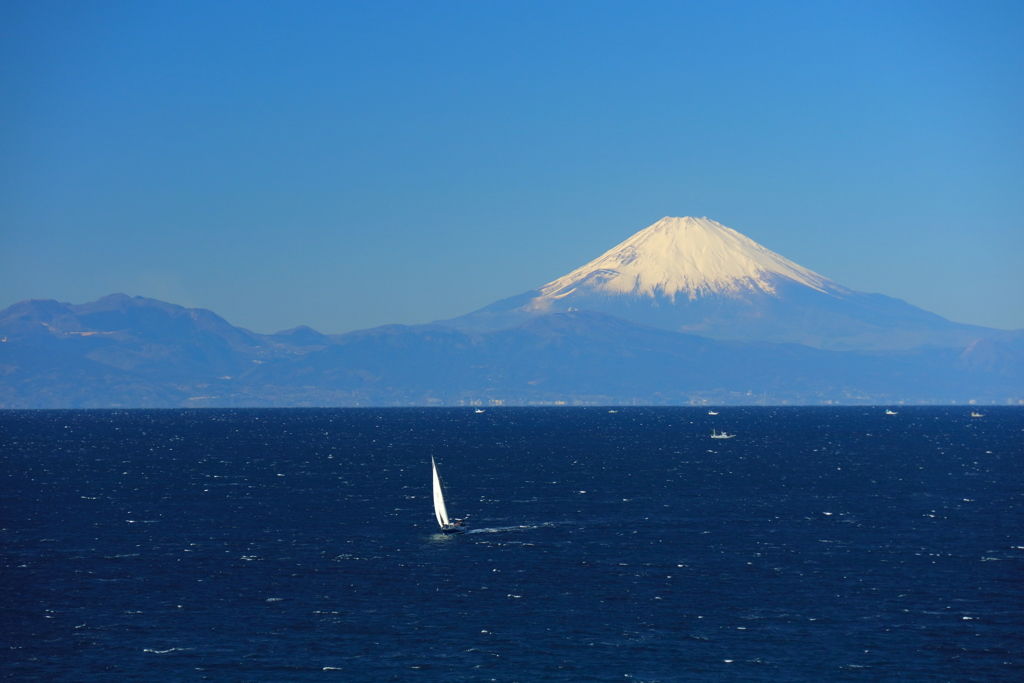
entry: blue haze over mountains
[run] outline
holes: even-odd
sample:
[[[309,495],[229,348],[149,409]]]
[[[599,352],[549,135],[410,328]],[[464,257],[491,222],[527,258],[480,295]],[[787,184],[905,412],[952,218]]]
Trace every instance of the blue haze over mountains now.
[[[45,299],[19,302],[0,313],[0,408],[606,404],[752,404],[1024,402],[1024,330],[1009,331],[959,324],[887,296],[855,292],[787,260],[713,220],[686,217],[663,219],[591,262],[552,283],[454,319],[427,325],[393,325],[330,336],[304,326],[266,336],[235,326],[212,312],[119,293],[79,306]]]

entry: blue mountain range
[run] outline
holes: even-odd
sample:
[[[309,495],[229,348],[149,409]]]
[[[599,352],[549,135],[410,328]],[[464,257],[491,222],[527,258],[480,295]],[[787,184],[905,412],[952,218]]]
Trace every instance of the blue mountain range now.
[[[1004,331],[955,323],[891,297],[855,292],[787,260],[734,231],[706,218],[665,218],[577,270],[549,284],[454,319],[427,325],[393,325],[330,336],[304,326],[266,336],[235,326],[212,312],[119,293],[81,305],[45,300],[22,301],[0,312],[0,408],[462,405],[778,404],[1017,403],[1024,401],[1024,330]]]

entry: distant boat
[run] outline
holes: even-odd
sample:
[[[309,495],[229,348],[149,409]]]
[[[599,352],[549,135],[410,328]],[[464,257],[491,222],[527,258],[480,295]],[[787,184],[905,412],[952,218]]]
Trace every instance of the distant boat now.
[[[615,410],[608,410],[608,413],[616,413],[619,411]]]
[[[483,409],[477,409],[476,408],[475,413],[483,413],[486,411]]]
[[[435,461],[432,456],[432,480],[434,512],[442,533],[447,534],[458,534],[466,532],[466,525],[463,519],[459,519],[449,520],[444,499],[443,492]]]
[[[972,417],[982,417],[985,415],[972,411],[971,416]]]
[[[716,415],[720,414],[718,412],[709,410],[708,413],[710,415]]]
[[[889,409],[887,409],[885,414],[888,415],[897,415],[898,413]]]
[[[717,439],[726,439],[733,438],[737,435],[733,434],[729,434],[723,431],[724,432],[719,433],[714,429],[710,438]]]

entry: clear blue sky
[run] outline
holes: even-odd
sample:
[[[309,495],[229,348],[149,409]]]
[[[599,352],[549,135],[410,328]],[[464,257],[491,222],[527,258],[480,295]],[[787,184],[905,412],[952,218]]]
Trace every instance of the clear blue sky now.
[[[31,297],[83,303],[117,291],[212,309],[235,324],[266,333],[306,323],[328,334],[394,322],[416,323],[454,316],[546,283],[595,257],[665,215],[707,216],[850,288],[893,295],[957,321],[1007,328],[1024,325],[1024,2],[511,2],[53,2],[0,2],[0,307]]]

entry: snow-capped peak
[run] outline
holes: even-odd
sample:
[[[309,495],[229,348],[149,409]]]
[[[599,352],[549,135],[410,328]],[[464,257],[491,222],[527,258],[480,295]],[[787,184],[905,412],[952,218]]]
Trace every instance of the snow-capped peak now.
[[[579,290],[597,294],[649,297],[664,296],[674,301],[679,295],[691,299],[714,294],[737,297],[754,290],[774,295],[773,281],[780,277],[795,281],[819,291],[847,291],[840,285],[769,250],[734,230],[708,218],[666,217],[642,230],[598,258],[541,288],[539,299],[559,299]]]

